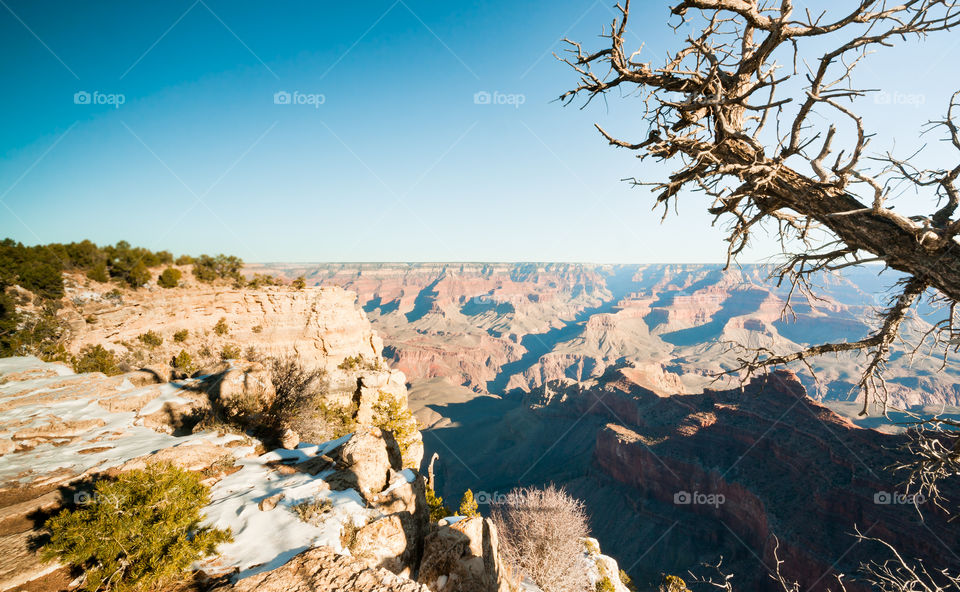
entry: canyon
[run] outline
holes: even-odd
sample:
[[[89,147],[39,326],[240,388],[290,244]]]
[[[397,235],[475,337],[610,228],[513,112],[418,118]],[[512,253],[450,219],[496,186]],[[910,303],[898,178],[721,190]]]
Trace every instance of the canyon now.
[[[869,332],[895,278],[877,276],[878,269],[820,278],[822,302],[795,298],[784,315],[790,287],[773,285],[763,265],[727,270],[711,265],[439,264],[392,264],[252,265],[250,271],[305,278],[308,285],[340,286],[357,292],[358,301],[384,339],[384,355],[409,378],[409,401],[421,424],[427,456],[437,453],[438,491],[446,496],[471,486],[484,506],[515,486],[557,483],[586,502],[595,536],[641,586],[655,586],[664,573],[706,575],[705,563],[722,562],[743,589],[771,590],[776,548],[785,574],[810,590],[826,590],[837,573],[855,574],[861,562],[882,550],[855,543],[854,528],[895,541],[905,554],[957,569],[956,538],[942,513],[927,502],[922,517],[910,506],[880,503],[901,490],[902,477],[887,470],[905,441],[896,414],[860,416],[856,384],[862,359],[844,355],[814,361],[815,376],[802,367],[742,386],[737,378],[714,376],[736,364],[736,344],[784,353],[818,342],[858,339]],[[908,345],[898,345],[887,371],[891,405],[919,413],[959,413],[958,360],[911,356]],[[936,312],[923,305],[905,324],[905,337],[914,343],[937,319]],[[715,505],[673,503],[680,494],[725,500]]]
[[[193,578],[171,588],[225,592],[249,590],[360,590],[370,592],[440,592],[451,589],[504,592],[539,590],[501,561],[496,527],[484,516],[432,519],[426,496],[427,482],[420,472],[424,451],[421,432],[409,409],[405,376],[382,359],[382,342],[352,293],[337,287],[244,287],[202,284],[189,277],[176,288],[145,287],[130,291],[68,273],[58,317],[68,329],[66,346],[76,357],[101,347],[118,360],[116,371],[76,373],[64,364],[25,357],[0,358],[0,552],[0,590],[41,592],[76,589],[83,581],[79,569],[38,558],[46,518],[62,510],[97,502],[91,484],[160,463],[200,474],[211,496],[203,511],[207,525],[232,529],[234,539],[195,566]],[[352,432],[324,441],[286,429],[278,441],[233,418],[234,409],[258,418],[270,405],[281,389],[271,363],[288,359],[323,373],[322,401],[350,413]],[[601,553],[597,541],[584,540],[582,556],[586,582],[607,578],[615,592],[625,592],[615,560]],[[322,499],[326,509],[316,520],[297,517],[300,505]],[[186,351],[197,367],[187,372],[175,362]],[[390,411],[387,427],[379,428],[384,401]]]

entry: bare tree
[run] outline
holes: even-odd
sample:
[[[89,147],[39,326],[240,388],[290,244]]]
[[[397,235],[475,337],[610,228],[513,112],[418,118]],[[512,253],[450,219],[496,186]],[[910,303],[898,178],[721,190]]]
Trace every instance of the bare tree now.
[[[651,186],[665,217],[681,195],[702,194],[715,222],[727,223],[727,264],[733,263],[759,229],[772,227],[785,257],[773,275],[790,288],[783,314],[791,314],[790,299],[799,293],[814,305],[819,297],[813,275],[876,262],[897,274],[896,291],[881,314],[875,332],[860,340],[818,344],[793,352],[741,348],[737,366],[729,371],[745,379],[776,366],[802,362],[812,372],[811,360],[825,354],[853,352],[866,355],[858,386],[863,393],[862,415],[874,404],[886,410],[885,366],[907,316],[925,294],[944,314],[914,347],[915,355],[926,342],[946,359],[960,348],[956,309],[960,293],[960,185],[960,157],[953,166],[938,166],[922,152],[906,155],[868,152],[871,136],[859,106],[872,91],[856,85],[857,66],[878,49],[946,33],[960,27],[960,0],[859,0],[837,3],[821,13],[795,9],[793,0],[679,0],[670,10],[670,24],[677,33],[678,46],[659,64],[642,59],[642,48],[626,48],[631,2],[624,0],[597,50],[587,50],[571,39],[563,60],[579,74],[579,84],[559,97],[566,104],[583,98],[583,106],[613,90],[643,98],[647,137],[627,140],[596,125],[609,144],[674,166],[667,179],[656,182],[628,179],[637,186]],[[960,440],[954,430],[958,422],[936,416],[917,419],[913,459],[897,467],[908,472],[907,485],[937,496],[937,480],[960,473]],[[936,576],[952,587],[942,588],[887,546],[895,556],[890,562],[863,566],[883,590],[960,590],[960,580],[942,571]],[[924,128],[960,156],[960,90],[944,101],[944,116]],[[909,190],[928,205],[928,211],[905,214],[894,210],[892,201]]]
[[[587,567],[584,560],[584,546],[582,539],[588,536],[587,518],[582,501],[574,499],[563,489],[550,485],[543,489],[529,488],[516,488],[493,505],[491,517],[501,538],[501,552],[506,561],[515,566],[546,592],[579,592],[587,588]]]
[[[642,95],[650,134],[641,141],[624,140],[596,126],[611,145],[638,152],[640,157],[676,163],[670,178],[651,184],[632,179],[637,185],[652,185],[666,217],[671,202],[687,191],[707,195],[711,215],[729,221],[728,264],[740,254],[763,223],[773,223],[787,258],[777,271],[778,279],[813,300],[817,297],[809,280],[812,274],[878,261],[904,274],[876,332],[859,341],[821,344],[785,355],[759,349],[742,358],[739,370],[746,373],[837,352],[860,351],[869,353],[860,383],[864,393],[864,414],[871,400],[886,401],[882,375],[887,357],[908,311],[927,290],[948,307],[948,314],[930,335],[943,348],[960,344],[960,329],[954,324],[954,307],[960,295],[960,250],[955,247],[960,228],[959,164],[951,168],[924,168],[915,164],[918,155],[901,159],[891,154],[868,155],[870,135],[855,106],[869,91],[855,87],[854,70],[875,49],[949,30],[960,24],[960,5],[954,0],[907,0],[895,5],[879,0],[862,0],[817,14],[795,14],[792,0],[683,0],[670,9],[677,30],[688,24],[692,31],[659,67],[624,48],[631,2],[627,1],[602,37],[609,41],[604,48],[589,53],[574,41],[564,60],[580,74],[579,85],[559,97],[567,103],[582,95],[587,102],[614,89]],[[894,211],[889,201],[909,187],[930,200],[932,213],[908,216]],[[944,118],[929,125],[943,131],[952,148],[960,152],[960,131],[955,120],[960,104],[960,94],[952,95]],[[831,48],[819,55],[810,52],[826,43]]]

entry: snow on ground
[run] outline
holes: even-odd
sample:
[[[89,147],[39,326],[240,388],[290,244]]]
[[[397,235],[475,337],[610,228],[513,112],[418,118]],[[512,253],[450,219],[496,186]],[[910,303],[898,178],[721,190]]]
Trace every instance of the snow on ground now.
[[[212,501],[205,509],[206,523],[219,528],[231,528],[235,540],[218,548],[219,557],[198,566],[213,574],[235,568],[239,569],[238,579],[279,567],[301,552],[313,546],[329,546],[339,553],[349,553],[339,542],[344,522],[359,527],[380,516],[379,512],[367,508],[358,493],[352,489],[332,492],[323,480],[334,471],[328,470],[315,476],[305,473],[282,474],[268,465],[277,462],[292,463],[301,462],[319,454],[326,454],[347,441],[350,435],[319,445],[303,445],[295,450],[275,450],[255,458],[240,459],[239,463],[243,468],[214,485],[211,494]],[[315,498],[329,500],[333,505],[325,520],[317,526],[301,521],[293,511],[293,505]],[[261,501],[281,493],[285,496],[272,510],[263,511],[258,508]]]
[[[111,412],[98,405],[97,401],[119,395],[143,400],[139,416],[162,410],[167,403],[183,403],[182,388],[173,383],[135,388],[128,380],[119,381],[76,374],[63,365],[44,363],[34,358],[0,358],[0,383],[5,374],[38,371],[36,377],[0,384],[0,405],[22,399],[23,404],[0,412],[0,434],[58,423],[87,422],[94,426],[78,436],[71,436],[65,444],[42,443],[33,448],[0,456],[0,483],[34,483],[63,468],[73,475],[102,471],[166,448],[207,442],[217,445],[248,438],[239,435],[205,432],[179,437],[145,428],[135,411]],[[294,464],[331,451],[348,441],[352,434],[318,445],[302,444],[295,450],[280,449],[253,457],[255,442],[229,449],[242,469],[223,478],[211,487],[211,502],[204,510],[206,524],[233,530],[234,541],[219,547],[219,556],[196,565],[209,573],[238,570],[237,579],[279,567],[307,548],[325,544],[340,553],[349,553],[339,542],[344,523],[360,527],[382,515],[367,506],[356,490],[331,491],[325,480],[333,470],[315,475],[275,470],[278,463]],[[300,520],[292,509],[298,503],[315,498],[329,500],[333,506],[321,524],[313,525]],[[261,511],[258,503],[281,492],[285,497],[271,510]],[[416,478],[408,468],[388,491]],[[66,395],[61,398],[41,398],[31,402],[32,396],[56,394],[61,388]],[[103,381],[102,389],[90,381]]]
[[[209,431],[179,438],[141,426],[135,412],[111,412],[98,405],[97,400],[106,397],[89,395],[74,398],[66,397],[62,400],[43,400],[33,404],[29,403],[0,412],[0,426],[14,426],[13,431],[48,425],[53,420],[60,422],[102,421],[103,425],[92,427],[67,444],[43,443],[32,449],[3,455],[0,465],[0,484],[15,479],[22,483],[34,481],[38,475],[48,475],[64,468],[78,475],[94,469],[101,471],[120,465],[127,461],[165,448],[204,441],[220,445],[242,437],[234,435],[220,436]],[[34,358],[0,358],[0,375],[33,370],[54,370],[58,375],[0,384],[0,402],[7,402],[37,394],[52,393],[57,388],[79,386],[92,378],[88,375],[77,375],[62,365],[44,363]],[[115,385],[116,393],[135,398],[156,392],[157,396],[146,404],[145,409],[161,410],[167,402],[179,401],[180,388],[174,384],[152,385],[136,389],[127,380]],[[113,396],[109,391],[104,396]]]

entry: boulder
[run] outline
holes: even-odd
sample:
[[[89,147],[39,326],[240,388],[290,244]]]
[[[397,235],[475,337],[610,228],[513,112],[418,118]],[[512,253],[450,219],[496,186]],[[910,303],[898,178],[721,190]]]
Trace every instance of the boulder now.
[[[388,483],[391,468],[400,470],[399,449],[390,450],[383,431],[375,427],[365,427],[357,429],[350,440],[336,451],[335,461],[341,469],[327,480],[334,489],[355,488],[365,499],[384,490]],[[394,440],[393,446],[397,447]]]
[[[446,592],[455,590],[461,592],[510,592],[517,589],[500,560],[498,536],[495,526],[489,519],[474,517],[460,520],[451,525],[443,525],[426,537],[424,551],[419,570],[418,581],[428,586],[432,592]]]
[[[396,575],[387,569],[372,567],[351,556],[338,555],[328,547],[318,547],[301,553],[282,566],[272,570],[247,577],[234,583],[216,588],[214,592],[329,592],[337,591],[366,592],[430,592],[427,587]]]
[[[380,567],[397,574],[405,573],[409,575],[416,566],[414,558],[418,540],[409,538],[405,528],[404,522],[399,515],[392,515],[367,524],[357,532],[355,541],[351,547],[351,553],[370,567]]]
[[[282,448],[290,450],[295,449],[300,442],[300,438],[298,434],[287,427],[283,432],[280,438],[280,444]]]
[[[281,492],[265,498],[259,502],[258,507],[261,511],[268,511],[272,510],[276,507],[279,502],[285,498],[285,494]]]
[[[370,497],[370,506],[382,513],[398,519],[402,527],[405,539],[409,542],[403,559],[414,570],[419,563],[423,549],[423,541],[430,528],[429,511],[425,495],[425,480],[413,470],[413,480],[408,482],[405,475],[391,470],[390,486],[383,492]]]

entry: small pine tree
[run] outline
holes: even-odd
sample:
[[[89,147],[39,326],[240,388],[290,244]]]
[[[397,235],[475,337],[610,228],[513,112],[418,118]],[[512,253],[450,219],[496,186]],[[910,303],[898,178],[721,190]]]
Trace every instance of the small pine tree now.
[[[622,583],[626,588],[632,592],[638,592],[637,588],[628,574],[621,568],[619,571],[619,576]]]
[[[159,334],[152,330],[151,330],[138,336],[138,340],[148,347],[153,348],[160,346],[163,342],[163,338]]]
[[[96,372],[101,372],[109,376],[115,375],[120,373],[114,353],[98,344],[94,346],[87,346],[82,349],[79,357],[74,357],[72,361],[75,372],[79,373]]]
[[[665,575],[659,587],[659,592],[691,592],[682,578],[672,575]]]
[[[161,287],[171,289],[177,287],[182,277],[182,272],[176,268],[171,267],[164,270],[158,278],[158,283]]]
[[[425,497],[430,511],[430,521],[435,522],[452,514],[446,507],[443,502],[443,498],[437,495],[433,489],[427,484]]]
[[[458,511],[458,515],[468,517],[474,517],[479,516],[478,505],[475,500],[471,489],[467,489],[462,498]]]
[[[409,466],[408,452],[414,440],[414,436],[417,429],[416,421],[413,417],[412,412],[393,396],[381,392],[378,401],[373,407],[373,422],[376,427],[392,433],[400,449],[405,466]]]
[[[109,281],[109,277],[107,267],[104,262],[99,262],[86,272],[88,278],[94,281],[105,283]]]
[[[219,336],[226,336],[229,332],[229,328],[226,322],[226,317],[221,317],[216,324],[213,329],[215,334]]]
[[[138,288],[149,282],[153,278],[144,262],[138,262],[132,269],[126,279],[131,288]]]
[[[123,592],[129,590],[158,589],[175,578],[194,562],[215,552],[217,545],[232,540],[232,532],[201,525],[201,510],[209,501],[209,488],[201,483],[200,476],[169,465],[159,465],[123,473],[114,481],[103,480],[97,483],[92,501],[72,510],[65,510],[48,520],[45,525],[52,535],[40,553],[45,560],[55,558],[84,570],[86,579],[83,588],[89,592],[100,590]]]
[[[235,344],[229,344],[225,345],[221,351],[221,357],[220,355],[222,361],[233,360],[241,359],[242,353],[239,346]]]
[[[189,376],[196,371],[191,355],[185,350],[181,350],[173,359],[171,363],[172,367],[187,376]]]

